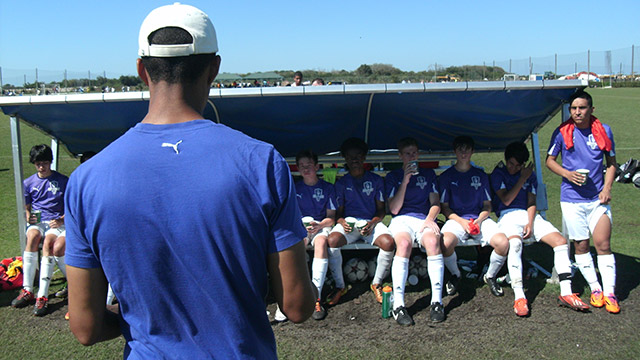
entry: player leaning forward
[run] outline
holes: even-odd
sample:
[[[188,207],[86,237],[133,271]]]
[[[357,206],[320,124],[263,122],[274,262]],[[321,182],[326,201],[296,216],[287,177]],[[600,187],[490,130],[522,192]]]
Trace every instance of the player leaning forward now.
[[[514,310],[517,316],[529,316],[529,310],[528,303],[523,289],[522,258],[523,238],[534,237],[535,241],[541,241],[552,247],[554,252],[554,264],[559,276],[561,294],[558,299],[559,304],[578,311],[585,311],[590,308],[576,294],[572,294],[571,283],[571,274],[569,254],[569,247],[566,240],[552,224],[537,214],[536,199],[537,182],[536,175],[532,169],[532,164],[525,165],[529,158],[529,153],[525,144],[521,142],[515,142],[508,145],[505,150],[505,159],[506,165],[497,167],[491,174],[491,185],[497,197],[494,210],[499,217],[498,225],[501,231],[505,233],[509,240],[509,253],[507,261],[507,265],[515,297]]]
[[[270,288],[282,310],[292,322],[300,322],[311,316],[316,296],[310,281],[304,254],[304,230],[289,169],[284,159],[272,146],[224,126],[202,118],[211,85],[219,70],[220,62],[215,31],[209,17],[197,8],[176,3],[155,9],[145,19],[140,29],[138,74],[149,87],[149,109],[144,119],[72,173],[65,199],[66,210],[70,329],[85,346],[123,334],[126,341],[124,358],[277,358],[275,338],[265,310],[265,298]],[[107,281],[111,284],[120,306],[106,310]],[[137,271],[124,271],[134,261]]]
[[[615,147],[612,130],[608,125],[602,123],[592,114],[594,109],[591,96],[583,91],[578,91],[570,99],[570,118],[555,130],[551,139],[546,164],[551,171],[563,178],[561,186],[561,206],[564,224],[566,225],[568,238],[574,241],[576,262],[583,276],[591,288],[590,304],[595,307],[605,306],[610,313],[619,313],[620,309],[615,293],[616,270],[614,256],[611,251],[610,244],[612,225],[611,209],[609,204],[611,200],[611,189],[616,170]],[[590,251],[589,235],[592,235],[597,254],[598,266],[602,279],[602,287],[599,283]],[[606,175],[602,170],[603,159],[606,161]],[[556,160],[559,154],[562,159],[562,166]]]
[[[370,286],[377,302],[382,303],[382,281],[391,265],[395,244],[390,231],[382,222],[385,215],[384,188],[384,181],[380,176],[365,170],[364,163],[369,146],[360,138],[348,138],[341,146],[341,153],[345,159],[348,173],[336,182],[335,186],[338,204],[337,215],[337,223],[328,238],[331,253],[330,260],[342,262],[341,254],[337,251],[340,247],[361,239],[380,248],[374,277]],[[346,221],[346,217],[353,217],[366,224],[362,229],[355,229]]]
[[[442,301],[442,288],[444,264],[440,244],[440,230],[435,220],[440,211],[440,199],[436,186],[436,175],[432,169],[421,169],[417,167],[418,151],[417,141],[412,138],[403,138],[398,143],[399,155],[403,162],[403,167],[389,173],[385,178],[385,185],[387,193],[389,208],[394,217],[391,221],[389,228],[393,235],[396,246],[396,254],[393,260],[391,273],[393,282],[394,300],[394,308],[392,313],[397,323],[401,325],[412,325],[413,321],[404,304],[404,293],[409,267],[409,260],[414,242],[418,243],[427,251],[427,263],[432,292],[431,301],[430,320],[434,322],[442,322],[445,317]]]

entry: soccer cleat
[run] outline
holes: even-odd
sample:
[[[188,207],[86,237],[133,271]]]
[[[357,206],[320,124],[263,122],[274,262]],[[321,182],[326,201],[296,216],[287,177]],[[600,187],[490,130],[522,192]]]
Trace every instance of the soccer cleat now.
[[[33,312],[34,316],[43,316],[47,314],[48,306],[48,298],[44,297],[40,297],[36,299],[36,301]]]
[[[394,318],[399,325],[406,326],[410,326],[414,324],[412,317],[409,314],[407,310],[404,306],[402,306],[392,311],[392,314]]]
[[[66,298],[68,295],[68,286],[66,283],[65,286],[61,289],[55,293],[55,297],[60,298]]]
[[[489,285],[490,290],[493,295],[499,297],[504,295],[504,293],[502,288],[497,282],[495,278],[491,278],[489,277],[485,274],[483,279],[486,284]]]
[[[620,309],[617,298],[614,294],[610,294],[605,296],[604,297],[605,309],[610,313],[615,314],[619,313]]]
[[[583,302],[581,298],[575,294],[572,294],[564,296],[559,296],[557,300],[559,306],[563,306],[578,311],[584,312],[589,311],[589,306]]]
[[[525,317],[529,315],[529,310],[528,303],[526,299],[527,298],[520,298],[515,300],[514,305],[514,311],[516,315],[521,317]]]
[[[278,322],[283,322],[288,320],[288,319],[284,313],[283,314],[277,305],[276,311],[274,316],[274,320]]]
[[[459,278],[458,276],[452,275],[449,279],[445,285],[446,294],[449,296],[452,296],[456,294],[458,290]]]
[[[346,288],[341,288],[335,289],[329,294],[326,301],[328,305],[336,305],[339,301],[341,297],[347,293],[348,289],[348,287],[344,287]]]
[[[375,298],[378,303],[382,304],[383,300],[382,289],[382,285],[380,284],[371,284],[370,287],[373,293]]]
[[[436,302],[431,304],[431,306],[429,318],[431,322],[441,322],[445,320],[445,314],[443,305],[439,302]]]
[[[15,308],[21,308],[26,306],[34,300],[34,294],[22,288],[18,296],[11,302],[11,306]]]
[[[312,313],[312,318],[315,320],[322,320],[326,317],[327,313],[327,312],[321,304],[320,299],[317,299],[316,303],[315,304],[315,309],[313,315]]]
[[[590,303],[593,307],[600,308],[604,306],[604,296],[601,290],[596,290],[591,293],[590,299]]]

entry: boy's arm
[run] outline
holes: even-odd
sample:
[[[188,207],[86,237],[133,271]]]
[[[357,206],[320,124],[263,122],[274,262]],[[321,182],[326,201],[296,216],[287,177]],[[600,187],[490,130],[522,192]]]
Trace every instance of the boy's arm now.
[[[546,167],[554,173],[560,176],[577,185],[582,185],[583,176],[575,171],[570,171],[564,168],[556,161],[558,155],[548,155],[546,159]]]
[[[616,166],[616,160],[615,156],[605,155],[607,166],[606,173],[605,173],[603,190],[599,193],[599,199],[601,204],[608,204],[611,199],[611,190],[613,182],[615,178]]]
[[[407,187],[412,175],[412,170],[409,170],[409,163],[403,165],[404,173],[403,180],[397,190],[396,194],[392,197],[388,199],[389,205],[389,210],[393,215],[397,215],[402,208],[404,201],[405,196]]]
[[[533,172],[533,164],[530,163],[529,165],[523,167],[521,171],[520,176],[518,180],[514,186],[510,189],[499,189],[495,191],[496,194],[504,205],[509,206],[517,196],[519,192],[522,188]]]
[[[483,200],[483,205],[482,209],[475,222],[479,226],[481,225],[479,224],[490,216],[491,209],[491,201],[489,200],[485,200],[484,202]]]
[[[524,228],[523,238],[527,238],[532,235],[533,231],[533,225],[537,210],[536,201],[536,195],[530,192],[529,192],[527,196],[528,201],[527,206],[528,224]]]
[[[305,246],[303,240],[282,251],[274,253],[268,254],[267,258],[271,289],[277,301],[280,308],[290,321],[297,323],[303,322],[310,317],[314,310],[315,302],[317,298],[317,291],[310,281],[310,277],[305,259]]]
[[[108,284],[101,268],[78,268],[67,264],[67,276],[69,287],[69,295],[68,300],[70,317],[69,322],[71,330],[80,343],[87,346],[115,338],[121,335],[119,324],[118,307],[113,307],[109,310],[106,309],[105,302]]]
[[[436,219],[441,210],[440,205],[440,198],[438,193],[430,193],[429,198],[430,204],[430,208],[421,230],[423,230],[426,228],[431,228],[437,236],[441,232],[436,222]]]
[[[467,220],[459,216],[449,207],[449,203],[441,203],[440,206],[442,214],[444,215],[446,219],[455,221],[459,223],[468,234],[470,232],[469,225],[469,220]]]

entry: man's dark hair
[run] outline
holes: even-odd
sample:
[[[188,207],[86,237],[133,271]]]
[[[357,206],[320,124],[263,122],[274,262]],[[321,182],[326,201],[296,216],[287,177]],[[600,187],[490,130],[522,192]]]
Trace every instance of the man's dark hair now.
[[[294,74],[294,79],[297,75],[298,76],[302,79],[303,77],[303,75],[301,71],[296,71]]]
[[[29,154],[30,156],[30,163],[34,164],[33,163],[41,161],[53,161],[53,155],[52,151],[50,147],[44,144],[40,144],[32,147]]]
[[[97,154],[93,151],[86,151],[81,154],[80,161],[81,164],[85,162]]]
[[[170,84],[183,83],[192,83],[200,76],[206,68],[215,58],[215,54],[199,54],[197,55],[174,57],[142,57],[143,64],[153,82],[165,81]],[[166,45],[185,44],[193,43],[193,38],[188,32],[181,28],[175,27],[165,27],[152,32],[149,36],[148,40],[150,44]]]
[[[340,148],[341,155],[344,157],[348,151],[355,149],[359,151],[364,155],[366,155],[369,149],[369,148],[366,142],[359,138],[353,137],[345,140],[342,144]]]
[[[296,165],[301,159],[306,158],[312,159],[312,160],[316,165],[318,162],[318,155],[310,149],[306,149],[301,151],[297,153],[296,158]]]
[[[470,148],[468,149],[474,150],[475,144],[474,140],[471,137],[467,136],[457,136],[453,141],[453,147],[454,151],[458,149],[465,148]]]
[[[575,99],[580,98],[587,100],[589,107],[593,107],[593,101],[591,95],[586,92],[582,90],[578,90],[577,92],[572,95],[569,99],[569,105],[571,105]]]
[[[325,83],[323,79],[321,78],[316,78],[311,82],[314,83],[318,83],[322,85],[325,85]]]
[[[411,137],[407,137],[400,139],[397,143],[397,145],[398,151],[402,151],[403,149],[407,147],[412,146],[418,147],[418,144],[416,139]]]
[[[511,158],[513,158],[520,164],[524,164],[529,158],[529,152],[525,144],[521,142],[511,142],[505,149],[505,161],[507,161]]]

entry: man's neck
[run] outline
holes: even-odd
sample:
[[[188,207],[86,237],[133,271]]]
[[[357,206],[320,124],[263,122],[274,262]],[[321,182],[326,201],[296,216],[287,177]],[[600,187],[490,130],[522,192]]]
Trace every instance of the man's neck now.
[[[317,178],[319,177],[316,176],[312,177],[307,177],[309,178],[303,177],[303,181],[305,185],[309,186],[313,186],[317,184],[319,179]]]
[[[471,166],[470,162],[456,162],[455,167],[459,172],[464,172],[468,171],[471,167]]]
[[[201,109],[202,105],[206,100],[201,98],[205,94],[197,94],[189,88],[181,84],[169,84],[164,82],[150,84],[150,94],[149,111],[142,122],[154,124],[167,124],[180,123],[198,119],[202,119]]]
[[[51,176],[53,171],[51,170],[47,171],[49,172],[38,172],[37,174],[39,178],[43,179],[48,177]]]

